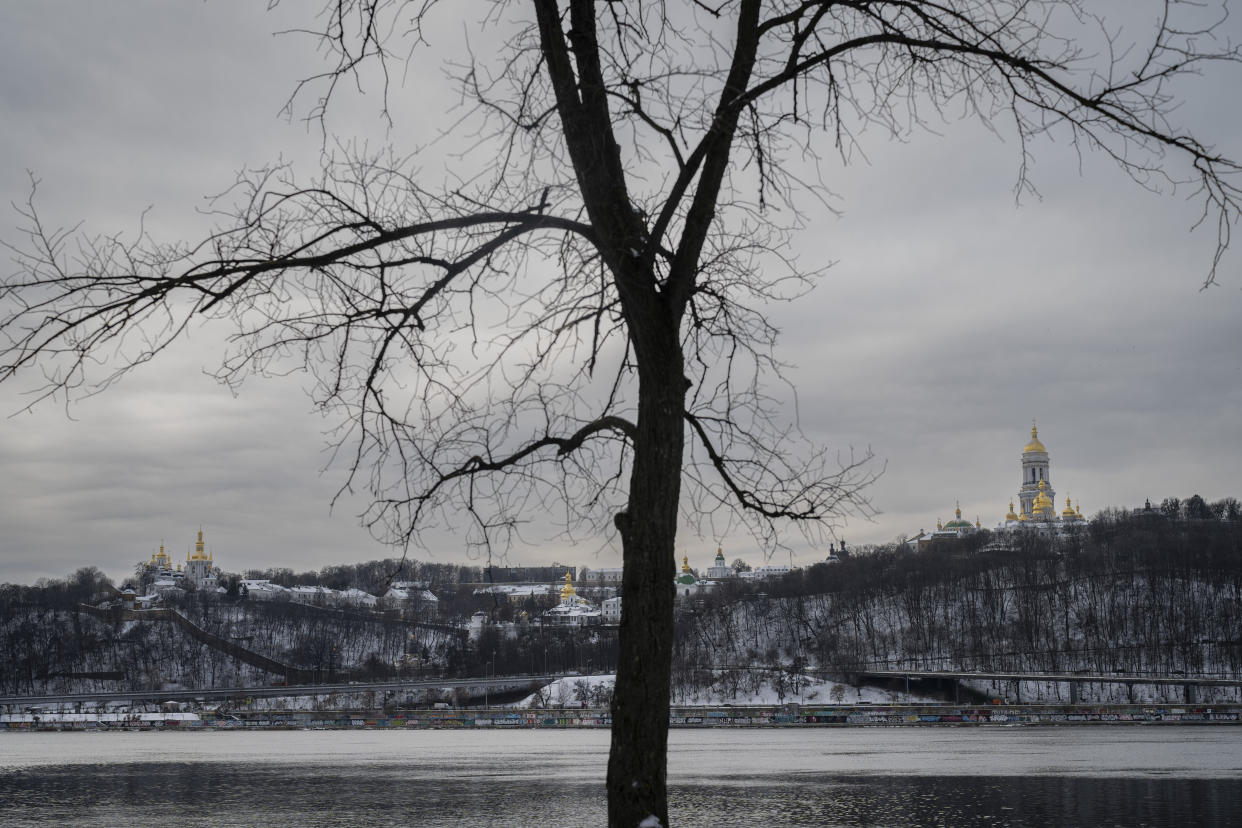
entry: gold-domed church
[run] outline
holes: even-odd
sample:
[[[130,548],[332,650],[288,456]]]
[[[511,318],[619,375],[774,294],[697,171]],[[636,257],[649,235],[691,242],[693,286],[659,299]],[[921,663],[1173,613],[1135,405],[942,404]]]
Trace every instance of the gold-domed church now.
[[[939,540],[950,540],[967,537],[982,529],[978,519],[973,523],[963,517],[959,502],[955,508],[955,518],[947,522],[941,522],[938,518],[935,531],[929,532],[920,531],[920,533],[906,542],[913,548],[921,549],[932,542]]]
[[[601,611],[577,593],[572,580],[572,571],[567,570],[564,576],[564,581],[560,593],[560,603],[541,614],[542,623],[569,626],[582,626],[599,624],[601,620]]]
[[[217,584],[211,552],[206,551],[203,535],[203,531],[199,528],[194,553],[188,554],[185,570],[185,578],[201,588],[214,588]]]
[[[1010,500],[1007,514],[996,528],[1000,530],[1014,530],[1028,528],[1044,531],[1062,531],[1085,520],[1080,510],[1066,497],[1065,508],[1058,516],[1055,506],[1055,493],[1051,484],[1049,452],[1039,438],[1037,428],[1033,423],[1030,440],[1023,449],[1021,456],[1021,479],[1016,508],[1014,500]],[[977,517],[973,524],[963,517],[958,503],[954,519],[944,523],[938,520],[934,532],[920,532],[905,542],[912,548],[921,549],[933,541],[962,538],[973,534],[982,527]]]
[[[180,563],[173,565],[171,556],[167,554],[161,541],[158,553],[142,566],[152,580],[164,579],[170,583],[179,586],[185,583],[192,583],[199,588],[214,589],[218,586],[217,572],[211,552],[207,550],[202,530],[199,529],[193,553],[188,553],[184,569]]]
[[[1055,492],[1051,485],[1049,453],[1039,438],[1037,428],[1033,422],[1030,442],[1023,448],[1021,459],[1022,480],[1018,494],[1019,510],[1015,512],[1013,500],[1009,504],[1009,510],[1001,527],[1006,528],[1059,524],[1066,525],[1080,522],[1085,520],[1079,509],[1072,505],[1067,496],[1065,509],[1058,516],[1055,506]]]

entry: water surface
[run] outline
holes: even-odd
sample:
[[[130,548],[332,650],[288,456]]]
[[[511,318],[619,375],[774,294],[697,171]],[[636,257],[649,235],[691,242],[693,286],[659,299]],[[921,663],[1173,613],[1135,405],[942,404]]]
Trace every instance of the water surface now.
[[[605,823],[604,778],[608,744],[607,731],[379,731],[327,731],[75,733],[17,733],[0,735],[0,824],[82,826],[587,826]],[[673,730],[670,755],[670,816],[675,826],[1002,826],[1138,826],[1233,825],[1242,823],[1242,732],[1235,727],[1124,727],[883,729]]]

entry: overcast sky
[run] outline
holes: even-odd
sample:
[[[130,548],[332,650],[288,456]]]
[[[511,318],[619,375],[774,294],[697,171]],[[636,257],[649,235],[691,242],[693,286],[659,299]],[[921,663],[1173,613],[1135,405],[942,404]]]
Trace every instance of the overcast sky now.
[[[795,305],[773,308],[799,397],[798,419],[809,436],[844,450],[870,448],[887,468],[869,493],[878,514],[873,521],[850,520],[841,531],[848,543],[882,543],[932,527],[960,502],[965,516],[994,526],[1020,486],[1019,460],[1034,418],[1049,452],[1059,511],[1071,495],[1086,513],[1173,496],[1242,496],[1236,474],[1242,454],[1242,276],[1236,251],[1225,258],[1216,288],[1200,290],[1214,247],[1210,229],[1190,232],[1198,211],[1187,192],[1153,194],[1134,185],[1105,160],[1051,141],[1035,144],[1037,197],[1014,198],[1020,149],[973,123],[948,123],[905,144],[867,135],[867,158],[827,171],[840,215],[823,212],[794,244],[805,262],[836,262],[818,289]],[[217,365],[220,342],[204,330],[106,393],[68,407],[44,406],[0,421],[0,582],[63,576],[86,564],[122,579],[162,542],[180,560],[201,526],[218,564],[229,572],[270,565],[306,569],[388,556],[355,520],[364,503],[346,499],[328,512],[341,475],[324,469],[324,422],[311,408],[297,377],[248,383],[237,398],[204,373]],[[163,241],[202,234],[202,196],[225,189],[237,169],[282,158],[313,160],[321,135],[278,114],[297,80],[320,66],[308,43],[271,32],[306,22],[289,3],[266,15],[256,3],[96,3],[0,0],[0,187],[5,203],[26,201],[30,170],[41,180],[39,203],[47,221],[108,233],[131,230],[148,205],[147,227]],[[1191,86],[1178,118],[1199,136],[1234,157],[1242,157],[1242,71],[1218,66]],[[399,143],[428,139],[453,97],[433,69],[408,72],[388,138]],[[537,542],[514,551],[511,562],[616,565],[620,551],[596,540],[573,547]],[[338,134],[387,138],[372,101],[344,98],[334,120]],[[679,548],[702,567],[722,544],[728,557],[758,559],[748,538],[680,536]],[[446,536],[433,559],[464,561],[463,545]],[[15,388],[1,387],[0,410],[7,415],[23,407]],[[16,243],[19,217],[14,213],[0,223],[0,239]],[[825,552],[800,546],[794,561],[809,564]]]

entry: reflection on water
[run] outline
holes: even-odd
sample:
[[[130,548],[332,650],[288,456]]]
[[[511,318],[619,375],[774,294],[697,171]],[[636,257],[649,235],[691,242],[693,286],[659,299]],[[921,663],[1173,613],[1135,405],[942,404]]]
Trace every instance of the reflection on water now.
[[[1102,780],[1055,777],[878,777],[855,780],[824,777],[813,784],[766,787],[751,791],[753,798],[736,810],[732,804],[737,792],[724,788],[678,790],[670,819],[678,826],[738,826],[761,825],[798,826],[1144,826],[1237,826],[1242,782],[1218,780]]]
[[[142,763],[119,766],[51,767],[0,777],[0,823],[19,826],[56,824],[80,826],[335,826],[354,825],[387,826],[595,824],[605,805],[595,786],[526,780],[514,783],[493,782],[476,776],[410,780],[395,767],[268,764],[173,763],[156,765]],[[560,814],[568,815],[569,821],[549,820]]]
[[[588,826],[604,824],[603,778],[608,734],[588,731],[421,733],[343,731],[274,733],[11,734],[0,737],[0,824],[18,826],[348,826]],[[1242,823],[1241,732],[1234,728],[1065,728],[997,732],[889,730],[674,731],[671,758],[671,817],[675,826],[1051,826],[1222,826]]]

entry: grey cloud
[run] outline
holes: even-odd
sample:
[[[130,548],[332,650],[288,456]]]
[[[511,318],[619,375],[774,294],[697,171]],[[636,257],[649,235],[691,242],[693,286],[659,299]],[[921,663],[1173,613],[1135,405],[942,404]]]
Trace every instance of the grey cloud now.
[[[1148,194],[1092,154],[1082,164],[1064,139],[1035,146],[1034,180],[1042,196],[1014,197],[1020,147],[975,125],[950,121],[901,145],[867,134],[867,157],[843,167],[825,150],[822,174],[840,198],[841,217],[810,216],[793,249],[809,267],[836,261],[816,290],[795,304],[773,307],[806,433],[834,446],[872,447],[889,468],[871,493],[880,515],[874,523],[851,521],[842,532],[850,542],[887,541],[949,517],[958,498],[966,516],[994,524],[1018,487],[1018,458],[1034,417],[1049,448],[1057,495],[1080,498],[1085,511],[1170,495],[1241,496],[1234,472],[1242,446],[1235,420],[1242,403],[1242,285],[1236,252],[1228,255],[1217,290],[1197,291],[1211,259],[1211,228],[1189,233],[1197,212],[1185,195]],[[206,335],[142,369],[106,394],[74,407],[71,422],[53,405],[0,422],[0,581],[63,575],[89,563],[121,577],[163,539],[178,558],[201,523],[221,565],[314,567],[389,554],[356,525],[360,499],[348,499],[329,517],[328,503],[342,481],[340,468],[322,474],[325,421],[310,412],[299,379],[249,382],[236,399],[201,373],[219,363],[219,344]],[[199,237],[210,222],[195,213],[203,195],[222,190],[243,164],[314,156],[318,134],[275,117],[295,81],[313,65],[307,43],[269,35],[286,24],[252,7],[145,4],[13,3],[0,34],[0,189],[8,202],[25,200],[27,167],[41,176],[49,216],[109,232],[132,227],[147,204],[157,205],[149,224],[161,239]],[[337,125],[377,142],[427,134],[452,100],[432,68],[398,94],[432,96],[389,137],[370,104],[343,101]],[[1179,115],[1234,156],[1242,155],[1242,134],[1233,73],[1207,76]],[[596,537],[571,547],[534,524],[516,560],[614,563],[618,552]],[[686,532],[679,544],[693,559],[722,542],[729,557],[754,557],[744,536],[698,538]],[[460,559],[461,540],[447,530],[431,535],[434,555]],[[0,388],[0,411],[21,407],[12,388]],[[793,540],[802,561],[820,556]],[[282,3],[277,14],[301,13]]]

